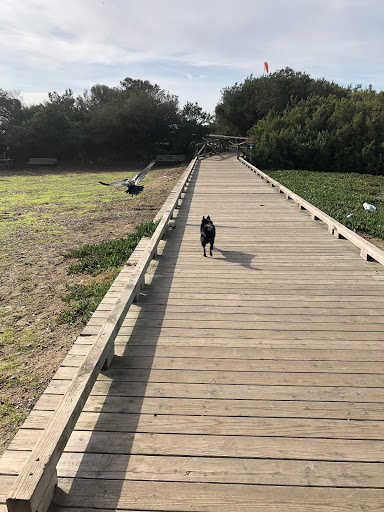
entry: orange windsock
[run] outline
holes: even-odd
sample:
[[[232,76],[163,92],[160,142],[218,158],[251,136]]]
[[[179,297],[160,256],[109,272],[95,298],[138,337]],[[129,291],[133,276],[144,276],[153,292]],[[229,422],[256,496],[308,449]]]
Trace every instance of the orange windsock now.
[[[264,65],[266,73],[268,73],[268,62],[264,62]]]

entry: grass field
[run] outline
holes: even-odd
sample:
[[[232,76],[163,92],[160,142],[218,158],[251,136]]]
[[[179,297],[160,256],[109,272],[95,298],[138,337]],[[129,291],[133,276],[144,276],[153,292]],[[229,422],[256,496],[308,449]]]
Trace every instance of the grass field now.
[[[101,172],[57,174],[53,174],[48,171],[46,175],[21,175],[11,176],[3,175],[0,179],[0,240],[6,238],[11,234],[30,227],[39,230],[43,230],[49,235],[60,235],[66,232],[66,226],[63,218],[69,216],[82,216],[90,214],[94,217],[105,213],[104,207],[113,200],[127,200],[124,187],[104,187],[97,182],[101,181],[110,182],[133,177],[136,172]],[[165,170],[155,170],[143,180],[142,184],[150,190],[155,183],[159,181]],[[133,200],[140,203],[143,197],[148,198],[152,191],[145,190],[142,196]]]

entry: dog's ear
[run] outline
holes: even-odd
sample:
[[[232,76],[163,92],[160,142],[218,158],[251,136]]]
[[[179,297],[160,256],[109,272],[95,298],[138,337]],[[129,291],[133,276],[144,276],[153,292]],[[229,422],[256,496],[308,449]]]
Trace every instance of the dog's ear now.
[[[203,215],[202,221],[206,220],[205,219],[205,217]]]
[[[211,220],[209,215],[208,217],[207,215],[207,220]]]

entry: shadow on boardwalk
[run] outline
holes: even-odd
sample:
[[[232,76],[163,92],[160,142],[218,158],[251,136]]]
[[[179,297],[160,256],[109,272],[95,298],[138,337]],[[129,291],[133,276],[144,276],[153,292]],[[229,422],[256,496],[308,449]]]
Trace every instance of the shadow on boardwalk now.
[[[108,371],[104,371],[99,374],[112,379],[109,388],[105,393],[103,405],[99,411],[95,411],[98,416],[86,447],[83,456],[69,490],[57,488],[50,510],[51,512],[60,507],[72,506],[80,501],[92,502],[94,507],[95,497],[84,494],[84,487],[90,483],[90,479],[94,480],[98,494],[108,495],[108,508],[114,510],[118,508],[131,456],[136,453],[132,451],[136,433],[140,433],[139,423],[143,408],[143,404],[156,350],[159,335],[154,334],[151,339],[147,338],[143,341],[140,325],[148,313],[140,312],[122,356],[115,355]],[[121,479],[111,479],[102,475],[108,475],[108,471],[113,462],[114,455],[120,458],[118,472]],[[169,231],[169,241],[172,245],[172,254],[178,255],[183,236],[178,242]],[[199,171],[199,166],[197,166],[188,189],[192,197]],[[188,216],[192,200],[184,200],[182,206],[183,212]],[[162,288],[163,294],[168,294],[172,284],[172,280],[164,283]],[[186,224],[178,223],[178,234],[184,234]],[[156,318],[156,324],[161,328],[163,318]],[[160,256],[158,271],[165,265]],[[145,304],[145,299],[138,301],[138,305]],[[109,381],[104,381],[107,387]]]
[[[260,271],[261,269],[254,266],[252,262],[255,258],[255,255],[238,251],[232,251],[224,250],[220,249],[215,246],[214,251],[221,254],[222,257],[217,257],[215,254],[215,259],[237,264],[242,266],[242,267],[250,269],[256,271]]]

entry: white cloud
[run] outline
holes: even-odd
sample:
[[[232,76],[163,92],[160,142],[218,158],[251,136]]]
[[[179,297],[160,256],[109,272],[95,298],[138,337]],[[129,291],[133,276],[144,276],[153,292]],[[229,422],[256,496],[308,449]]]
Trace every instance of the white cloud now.
[[[264,61],[268,61],[272,72],[287,66],[343,83],[358,82],[371,83],[378,88],[384,88],[383,58],[381,54],[384,40],[382,27],[384,22],[382,0],[321,0],[312,3],[305,0],[273,0],[266,2],[259,0],[240,0],[235,4],[228,0],[195,1],[191,4],[172,0],[138,2],[131,0],[42,0],[3,0],[0,12],[0,45],[3,51],[0,58],[1,88],[21,89],[22,94],[43,92],[61,86],[61,90],[70,87],[80,90],[96,82],[106,83],[115,79],[114,84],[126,76],[136,76],[147,79],[158,77],[157,83],[165,88],[176,81],[178,90],[186,91],[193,86],[197,96],[189,100],[202,102],[202,98],[212,97],[213,88],[218,102],[220,88],[243,80],[249,74],[261,75]]]
[[[20,94],[19,98],[22,102],[23,103],[27,105],[39,104],[44,102],[48,100],[48,94],[44,92],[43,93],[39,92],[31,92],[27,93],[23,92],[25,93]]]

